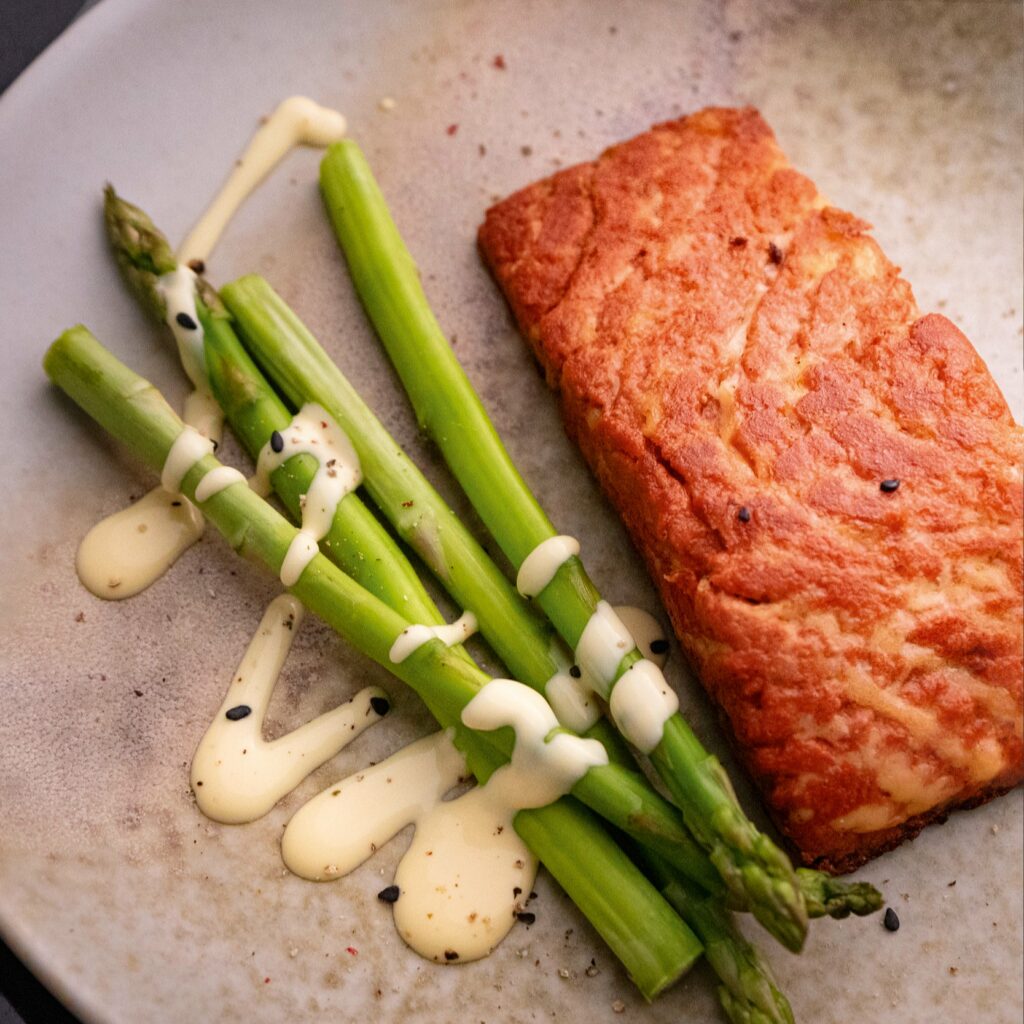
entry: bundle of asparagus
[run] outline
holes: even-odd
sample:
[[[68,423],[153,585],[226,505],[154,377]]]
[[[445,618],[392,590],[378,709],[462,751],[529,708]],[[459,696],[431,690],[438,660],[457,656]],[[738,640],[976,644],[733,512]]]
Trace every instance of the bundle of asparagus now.
[[[800,948],[807,916],[869,913],[882,903],[875,890],[791,867],[787,859],[744,818],[718,765],[676,715],[652,756],[683,816],[632,767],[630,751],[605,719],[586,733],[605,744],[610,764],[590,769],[568,796],[543,809],[519,811],[514,827],[608,942],[646,997],[651,998],[687,970],[702,950],[720,977],[722,1006],[733,1021],[787,1021],[793,1016],[756,951],[733,927],[728,909],[751,910],[788,948]],[[197,311],[204,328],[205,380],[243,444],[254,457],[293,417],[255,362],[294,406],[316,400],[347,433],[359,456],[366,492],[462,607],[472,608],[488,641],[515,677],[539,690],[568,662],[548,623],[527,604],[387,433],[301,323],[262,279],[246,278],[217,293],[200,278]],[[431,315],[407,254],[358,148],[343,143],[323,161],[323,187],[358,288],[422,416],[489,528],[516,566],[554,530],[518,475]],[[451,726],[475,776],[483,782],[509,755],[498,734],[475,734],[460,723],[461,709],[488,679],[464,650],[432,641],[398,664],[388,658],[393,639],[410,624],[443,621],[408,561],[354,492],[344,498],[320,550],[291,589],[340,634],[416,689],[442,726]],[[154,469],[159,470],[183,425],[152,388],[104,351],[84,328],[73,328],[52,345],[44,367],[57,384]],[[144,214],[108,189],[105,206],[108,230],[125,277],[148,309],[162,318],[165,306],[158,279],[178,267],[170,247]],[[247,488],[231,487],[198,504],[237,550],[278,571],[296,530]],[[575,644],[600,597],[574,558],[539,596],[538,603],[567,642]],[[294,519],[317,467],[316,459],[300,453],[276,468],[270,481]],[[196,484],[217,462],[207,455],[186,474],[181,491],[194,501]],[[629,837],[632,860],[581,804],[586,804]],[[461,425],[462,447],[447,445],[446,419]],[[633,651],[619,667],[619,674],[640,656]]]

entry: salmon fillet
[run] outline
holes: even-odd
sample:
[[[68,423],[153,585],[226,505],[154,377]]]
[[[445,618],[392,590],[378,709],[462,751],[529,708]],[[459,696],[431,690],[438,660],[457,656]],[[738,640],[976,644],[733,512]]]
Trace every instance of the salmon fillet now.
[[[789,165],[765,122],[753,109],[710,109],[659,126],[584,163],[532,185],[490,208],[479,233],[480,248],[561,402],[565,424],[624,521],[652,574],[687,657],[722,715],[740,759],[756,782],[777,825],[805,864],[843,872],[917,834],[924,825],[1011,788],[1022,779],[1022,433],[988,370],[965,336],[942,315],[921,315],[909,286],[856,217],[828,205],[809,180]]]

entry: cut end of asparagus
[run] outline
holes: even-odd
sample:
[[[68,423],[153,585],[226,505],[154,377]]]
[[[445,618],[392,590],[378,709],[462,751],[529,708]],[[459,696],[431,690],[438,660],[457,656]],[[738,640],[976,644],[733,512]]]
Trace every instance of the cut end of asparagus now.
[[[867,916],[881,909],[885,903],[883,894],[870,883],[845,881],[808,868],[798,868],[797,874],[807,907],[809,917],[816,918],[827,916],[836,919],[843,919],[852,914],[856,916]]]

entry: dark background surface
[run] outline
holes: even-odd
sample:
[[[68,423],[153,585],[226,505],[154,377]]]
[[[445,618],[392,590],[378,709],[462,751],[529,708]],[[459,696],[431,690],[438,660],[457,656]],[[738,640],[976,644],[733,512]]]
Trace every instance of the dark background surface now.
[[[24,69],[85,7],[93,5],[82,0],[0,0],[0,92],[6,89]],[[21,963],[4,942],[0,941],[0,1024],[77,1024],[77,1020],[47,991]]]

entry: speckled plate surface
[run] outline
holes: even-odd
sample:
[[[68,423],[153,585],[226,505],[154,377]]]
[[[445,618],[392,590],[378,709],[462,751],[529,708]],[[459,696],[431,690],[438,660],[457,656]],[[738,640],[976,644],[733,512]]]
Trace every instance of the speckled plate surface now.
[[[79,587],[72,568],[76,542],[92,524],[152,481],[46,385],[38,363],[46,343],[79,320],[176,400],[185,389],[166,339],[144,322],[117,279],[100,235],[99,188],[109,178],[177,239],[216,188],[260,117],[286,95],[301,92],[344,110],[371,160],[424,276],[428,294],[520,466],[563,531],[582,537],[593,575],[611,599],[656,608],[653,592],[619,525],[561,431],[555,409],[474,250],[474,229],[491,199],[661,120],[707,104],[751,102],[762,108],[788,154],[836,203],[872,220],[884,249],[905,268],[924,309],[942,309],[973,338],[1021,418],[1022,17],[1019,3],[545,3],[148,2],[104,0],[55,45],[0,101],[2,169],[2,463],[6,485],[0,662],[0,931],[86,1021],[246,1020],[525,1021],[560,1020],[719,1021],[712,983],[703,966],[652,1007],[645,1006],[582,918],[542,873],[533,928],[518,927],[487,962],[444,969],[407,952],[375,894],[392,872],[404,835],[346,880],[316,886],[286,873],[277,850],[282,826],[308,795],[429,728],[417,700],[311,620],[303,627],[271,709],[272,730],[289,729],[374,680],[391,691],[397,712],[317,772],[261,822],[219,827],[197,813],[188,789],[187,763],[275,586],[210,533],[154,588],[130,602],[102,604]],[[936,828],[861,872],[887,891],[904,924],[892,935],[876,919],[818,923],[800,959],[762,941],[801,1021],[829,1024],[859,1020],[1019,1022],[1021,1014],[1021,802],[1020,791]],[[466,507],[417,435],[403,397],[357,306],[317,198],[315,152],[295,154],[239,215],[210,265],[215,282],[259,270],[296,306],[384,419],[464,513]],[[723,744],[676,651],[670,670],[686,711],[713,750]]]

